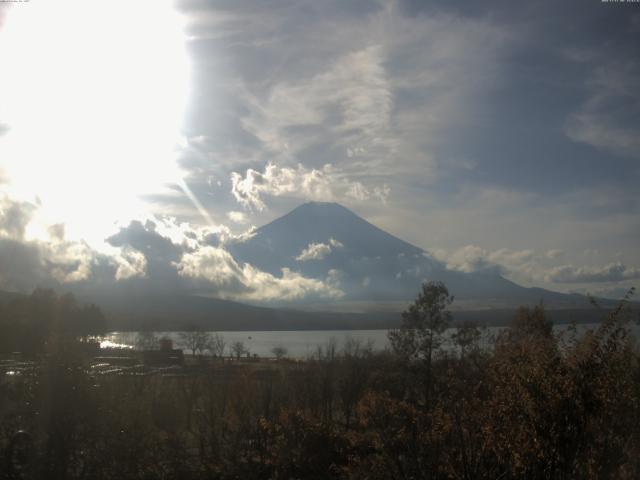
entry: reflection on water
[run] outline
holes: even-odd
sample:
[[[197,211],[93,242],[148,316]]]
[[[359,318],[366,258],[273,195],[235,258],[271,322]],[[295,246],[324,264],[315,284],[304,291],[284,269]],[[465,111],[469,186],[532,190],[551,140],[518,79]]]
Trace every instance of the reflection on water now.
[[[110,338],[114,335],[118,335],[116,334],[109,334],[105,339],[100,341],[100,348],[104,349],[107,348],[114,348],[133,349],[134,347],[133,345],[129,345],[125,343],[118,342],[112,341]]]

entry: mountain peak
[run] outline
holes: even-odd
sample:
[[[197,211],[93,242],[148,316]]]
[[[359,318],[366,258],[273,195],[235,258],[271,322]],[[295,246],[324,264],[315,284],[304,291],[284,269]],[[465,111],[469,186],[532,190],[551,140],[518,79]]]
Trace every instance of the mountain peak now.
[[[320,202],[312,201],[300,205],[287,214],[285,217],[292,214],[317,215],[344,215],[346,214],[356,216],[358,215],[340,204],[333,202]]]
[[[332,241],[341,247],[332,248],[331,262],[336,262],[330,267],[336,267],[352,259],[390,257],[394,258],[400,255],[422,255],[422,250],[384,231],[368,222],[358,215],[340,204],[331,202],[308,202],[297,207],[283,216],[259,228],[251,239],[231,246],[232,254],[241,260],[257,266],[263,270],[277,273],[283,267],[299,270],[312,267],[309,265],[319,266],[320,262],[312,262],[308,265],[302,265],[296,259],[302,252],[313,244],[330,245]]]
[[[331,237],[364,256],[381,256],[396,255],[401,253],[412,254],[421,254],[422,250],[388,233],[373,225],[349,209],[335,202],[307,202],[295,208],[290,212],[257,230],[257,235],[281,243],[286,240],[292,242],[291,247],[304,248],[311,243],[328,243]]]
[[[310,202],[308,202],[304,203],[295,208],[294,210],[301,208],[309,208],[313,207],[322,208],[330,208],[337,207],[346,208],[341,205],[335,202],[308,201]]]
[[[421,283],[427,280],[442,280],[457,297],[469,300],[484,299],[517,299],[521,303],[531,298],[550,300],[564,297],[559,294],[523,288],[497,274],[467,273],[447,269],[446,265],[430,256],[421,249],[390,234],[375,226],[342,205],[330,202],[309,202],[300,205],[285,215],[259,228],[251,238],[228,246],[232,254],[240,263],[247,263],[276,276],[282,275],[283,268],[296,272],[307,278],[334,282],[347,296],[348,300],[409,300],[419,289]]]

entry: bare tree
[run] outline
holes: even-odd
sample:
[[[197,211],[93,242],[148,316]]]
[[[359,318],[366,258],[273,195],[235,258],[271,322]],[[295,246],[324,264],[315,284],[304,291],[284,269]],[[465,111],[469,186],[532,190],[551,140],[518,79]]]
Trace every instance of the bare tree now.
[[[193,330],[195,331],[182,332],[179,336],[181,345],[191,350],[194,357],[197,354],[202,355],[209,347],[211,343],[212,337],[211,333],[200,330]]]
[[[238,341],[233,342],[231,346],[231,350],[238,360],[239,360],[241,356],[245,353],[249,353],[245,346],[243,341],[238,340]]]
[[[335,359],[337,355],[338,345],[338,341],[335,337],[331,337],[324,346],[318,344],[316,355],[317,353],[318,360],[331,361]]]
[[[352,357],[359,358],[363,358],[371,355],[373,352],[374,341],[370,338],[365,341],[364,340],[348,336],[345,340],[342,350],[342,355],[348,358]]]
[[[275,357],[279,360],[281,360],[288,355],[288,351],[286,347],[279,345],[277,345],[271,349],[271,351]]]
[[[208,350],[210,351],[213,356],[222,357],[224,356],[224,352],[226,347],[226,342],[223,336],[217,333],[211,335],[210,341],[208,346]]]

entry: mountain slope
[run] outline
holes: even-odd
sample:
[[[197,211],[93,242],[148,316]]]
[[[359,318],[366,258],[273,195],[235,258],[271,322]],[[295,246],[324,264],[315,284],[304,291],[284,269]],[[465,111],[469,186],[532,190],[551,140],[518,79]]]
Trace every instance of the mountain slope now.
[[[230,246],[231,253],[238,258],[271,273],[279,273],[282,267],[297,268],[307,266],[294,259],[306,248],[313,243],[329,245],[331,240],[340,242],[341,246],[333,248],[331,254],[324,258],[323,266],[339,266],[346,260],[357,257],[371,258],[404,255],[422,255],[422,250],[381,230],[339,204],[331,203],[310,202],[302,205],[285,215],[258,229],[253,237],[247,241]]]
[[[374,302],[404,301],[414,299],[422,282],[429,280],[443,281],[462,304],[507,306],[544,300],[555,306],[568,307],[583,307],[589,304],[583,296],[567,295],[536,288],[524,288],[492,271],[469,273],[451,270],[423,250],[379,229],[346,208],[335,203],[310,202],[300,206],[289,213],[258,229],[250,239],[230,245],[229,250],[239,262],[245,262],[278,276],[284,267],[309,277],[335,283],[345,294],[344,300]]]

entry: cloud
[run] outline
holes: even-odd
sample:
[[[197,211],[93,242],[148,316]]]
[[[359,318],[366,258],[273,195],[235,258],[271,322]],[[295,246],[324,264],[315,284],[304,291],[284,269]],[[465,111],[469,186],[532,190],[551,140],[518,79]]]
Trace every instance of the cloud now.
[[[320,137],[327,135],[338,138],[352,151],[364,151],[363,144],[370,150],[375,150],[379,145],[390,142],[385,133],[389,126],[392,98],[391,85],[383,64],[385,57],[384,49],[378,45],[371,45],[359,50],[340,54],[329,68],[310,77],[293,82],[281,82],[274,85],[265,101],[251,96],[247,98],[256,108],[251,109],[251,114],[243,118],[243,127],[261,140],[265,147],[276,154],[292,155],[320,141]],[[331,116],[338,117],[340,121],[332,125],[327,122]],[[314,129],[300,129],[296,132],[292,127],[310,126]]]
[[[506,264],[514,265],[521,262],[531,257],[531,251],[513,251],[506,249],[501,249],[494,252],[490,252],[478,246],[472,245],[467,245],[451,252],[436,249],[431,251],[435,258],[446,263],[447,268],[468,273],[473,272],[493,272],[502,274],[507,272]]]
[[[134,250],[123,249],[120,255],[118,255],[114,258],[117,268],[115,275],[115,279],[119,281],[139,277],[143,277],[146,273],[146,266],[147,264],[146,259],[143,254]]]
[[[570,115],[566,125],[566,134],[573,140],[611,151],[616,154],[640,158],[640,137],[637,132],[640,125],[637,119],[640,112],[640,94],[637,87],[640,82],[640,69],[635,62],[605,61],[595,71],[586,84],[590,95],[578,111]]]
[[[579,267],[572,265],[565,265],[552,268],[546,277],[547,281],[555,283],[593,283],[620,282],[630,280],[640,279],[640,268],[629,267],[621,263],[612,263],[602,267]]]
[[[328,245],[320,243],[312,243],[299,254],[296,258],[297,262],[298,261],[321,260],[331,253],[331,247]]]
[[[0,288],[5,290],[20,291],[30,291],[47,278],[45,264],[38,245],[30,242],[26,243],[19,241],[0,237]]]
[[[331,201],[347,197],[362,201],[375,197],[385,202],[390,190],[388,186],[375,187],[371,190],[366,188],[359,182],[353,182],[348,179],[330,164],[326,164],[320,169],[308,169],[300,164],[295,168],[281,167],[269,162],[262,173],[253,169],[247,169],[245,176],[237,172],[231,174],[232,193],[236,200],[246,208],[251,208],[262,212],[266,207],[264,200],[264,195],[277,196],[288,196],[310,200]]]
[[[452,251],[437,249],[429,251],[437,259],[444,262],[448,269],[460,271],[468,273],[475,272],[497,273],[506,276],[514,276],[521,280],[529,282],[542,279],[545,267],[542,261],[545,257],[530,249],[516,250],[503,248],[491,251],[476,245],[468,245]]]
[[[344,21],[309,26],[308,35],[299,35],[291,55],[301,56],[313,54],[316,64],[305,63],[306,70],[284,75],[285,70],[266,84],[267,90],[258,90],[251,81],[244,82],[245,89],[241,94],[249,108],[242,120],[242,127],[259,139],[262,147],[284,164],[321,155],[325,159],[338,156],[343,164],[347,159],[354,179],[362,175],[361,166],[379,176],[393,172],[429,174],[435,163],[432,150],[444,129],[468,121],[472,107],[478,100],[473,94],[494,79],[494,66],[509,34],[506,29],[486,21],[468,18],[462,19],[443,14],[412,18],[403,15],[392,1],[383,7],[356,20],[345,16]],[[286,52],[292,50],[292,45],[276,43],[273,47]],[[318,58],[318,38],[323,40],[322,57]],[[472,80],[466,71],[473,71]]]
[[[265,211],[271,196],[283,198],[273,205],[292,207],[294,199],[336,201],[375,209],[389,201],[407,200],[396,197],[396,185],[431,185],[452,168],[451,154],[442,155],[441,145],[462,125],[472,124],[487,87],[495,88],[502,55],[509,52],[510,28],[487,18],[459,17],[437,11],[431,15],[408,17],[396,1],[354,6],[342,2],[319,5],[303,2],[295,8],[277,1],[276,13],[258,2],[225,5],[184,3],[180,6],[190,20],[187,27],[194,59],[196,80],[202,101],[195,110],[189,135],[194,150],[185,155],[183,165],[198,178],[231,179],[230,199],[255,212]],[[211,204],[228,202],[214,189],[203,185],[198,197],[215,196]],[[311,7],[317,16],[331,21],[314,22],[302,11]],[[464,158],[459,163],[474,164],[475,158]],[[326,172],[325,165],[332,165],[333,175]]]
[[[26,228],[31,220],[33,214],[37,207],[31,203],[15,201],[6,196],[0,197],[0,236],[3,236],[16,239],[20,239],[24,238]]]
[[[564,254],[564,251],[560,249],[551,249],[545,252],[545,256],[550,259],[556,259],[560,257]]]
[[[188,293],[200,293],[239,300],[264,301],[294,301],[309,297],[333,298],[342,295],[339,290],[319,280],[310,279],[284,268],[280,277],[261,271],[247,263],[240,265],[223,246],[229,238],[227,230],[219,228],[213,233],[209,229],[176,222],[172,219],[158,219],[154,221],[134,221],[107,240],[112,246],[124,248],[124,255],[118,266],[121,277],[138,276],[145,270],[144,286],[161,291],[178,290]],[[234,236],[234,241],[241,241],[244,236]]]
[[[121,228],[119,232],[107,238],[107,242],[113,246],[118,247],[129,247],[142,253],[150,258],[161,259],[165,263],[169,263],[178,259],[181,252],[179,245],[174,244],[171,239],[166,236],[161,235],[157,230],[157,224],[151,220],[147,220],[144,224],[138,220],[134,220],[126,227]]]
[[[261,301],[296,301],[305,298],[340,298],[343,294],[331,277],[325,281],[309,278],[285,268],[279,276],[263,272],[249,264],[238,264],[224,246],[228,240],[241,241],[251,235],[251,231],[233,236],[223,225],[213,228],[188,224],[169,217],[134,220],[123,226],[105,240],[111,249],[107,252],[99,252],[83,241],[65,240],[65,225],[57,223],[45,229],[49,238],[25,239],[25,234],[37,206],[3,199],[0,205],[0,288],[27,292],[37,286],[48,286],[56,288],[80,288],[84,291],[101,290],[121,285],[135,286],[137,292],[159,293],[166,292],[201,293],[240,300]],[[329,245],[333,248],[341,248],[341,243],[331,238]]]
[[[233,222],[239,224],[246,224],[248,220],[246,214],[242,212],[236,211],[231,211],[227,213],[227,217]]]
[[[119,254],[110,256],[97,252],[81,241],[66,241],[54,239],[50,241],[36,240],[19,240],[4,238],[0,238],[0,289],[27,292],[39,286],[63,288],[92,282],[101,276],[105,275],[113,281],[117,270],[117,262],[121,259]]]
[[[87,280],[91,277],[93,270],[93,266],[97,259],[97,254],[85,242],[63,242],[48,244],[46,250],[46,256],[50,274],[58,281],[64,284],[81,282]]]
[[[621,251],[627,265],[638,265],[638,170],[635,159],[640,158],[637,136],[640,74],[633,50],[638,41],[638,16],[619,11],[603,17],[601,5],[582,5],[575,1],[523,10],[511,2],[472,3],[415,1],[356,2],[272,1],[210,2],[187,0],[176,3],[185,14],[193,98],[181,130],[187,139],[178,160],[195,195],[213,219],[231,226],[196,227],[202,219],[185,194],[175,189],[145,199],[149,215],[123,234],[105,228],[114,244],[109,252],[94,252],[67,239],[84,226],[78,220],[57,231],[43,227],[38,241],[29,227],[33,204],[0,205],[0,237],[4,240],[0,273],[17,284],[64,281],[91,284],[97,275],[124,284],[158,278],[172,279],[163,288],[183,288],[185,280],[173,264],[204,246],[223,248],[247,222],[261,224],[307,200],[337,201],[351,206],[376,224],[420,246],[479,244],[445,251],[450,268],[471,271],[497,271],[518,280],[567,289],[567,283],[546,283],[547,273],[558,264],[588,264],[575,253],[586,248],[599,249],[592,265],[604,265],[616,259],[612,251]],[[119,170],[109,161],[76,162],[99,182],[80,182],[87,193],[127,182],[139,199],[140,180],[149,176],[147,163],[129,162]],[[18,163],[0,161],[0,185],[20,189],[47,190],[62,180],[57,162],[42,164],[52,175],[36,175],[26,167],[23,185],[13,184]],[[72,199],[82,213],[98,211],[131,214],[130,202],[107,193],[96,210]],[[94,142],[70,142],[78,158],[108,158],[100,142]],[[144,151],[151,136],[130,127],[125,134]],[[0,142],[6,142],[20,132],[17,124],[6,133],[8,118],[0,118]],[[569,36],[563,22],[549,21],[570,12],[576,26]],[[177,215],[175,223],[155,219],[155,231],[145,223],[153,215]],[[61,214],[50,222],[60,225],[71,218],[68,210],[59,207]],[[107,170],[117,177],[113,183],[93,174]],[[34,255],[20,272],[26,251]],[[46,135],[52,122],[38,121]],[[90,213],[86,218],[96,225],[103,221]],[[534,247],[540,251],[531,256],[525,250]],[[311,271],[317,264],[298,264]],[[60,68],[56,78],[69,76]],[[34,135],[27,131],[26,147]],[[505,244],[514,250],[498,251]]]
[[[331,253],[333,249],[343,248],[343,244],[335,239],[331,238],[327,244],[321,243],[311,243],[294,259],[302,262],[312,260],[322,260]]]
[[[619,262],[601,266],[552,265],[554,261],[568,253],[558,249],[552,249],[540,254],[531,249],[522,250],[499,249],[494,251],[490,251],[475,245],[468,245],[452,251],[434,249],[430,253],[435,257],[445,263],[449,269],[467,272],[493,272],[516,279],[519,283],[556,285],[567,284],[600,284],[600,290],[607,291],[614,288],[605,284],[619,284],[623,282],[629,282],[640,278],[640,268],[631,267]]]
[[[38,205],[14,200],[5,195],[0,201],[0,287],[15,290],[31,289],[41,283],[74,283],[86,280],[90,277],[93,266],[99,256],[83,241],[64,241],[64,228],[59,225],[53,225],[48,228],[49,239],[35,238],[26,239],[26,232],[38,209]]]
[[[211,247],[204,247],[195,252],[185,254],[178,266],[179,273],[182,277],[193,280],[199,289],[208,292],[212,292],[224,298],[232,298],[255,301],[293,301],[308,297],[331,298],[339,298],[344,295],[340,290],[328,282],[307,278],[284,267],[280,278],[262,271],[248,264],[239,265],[227,251],[219,248]]]

